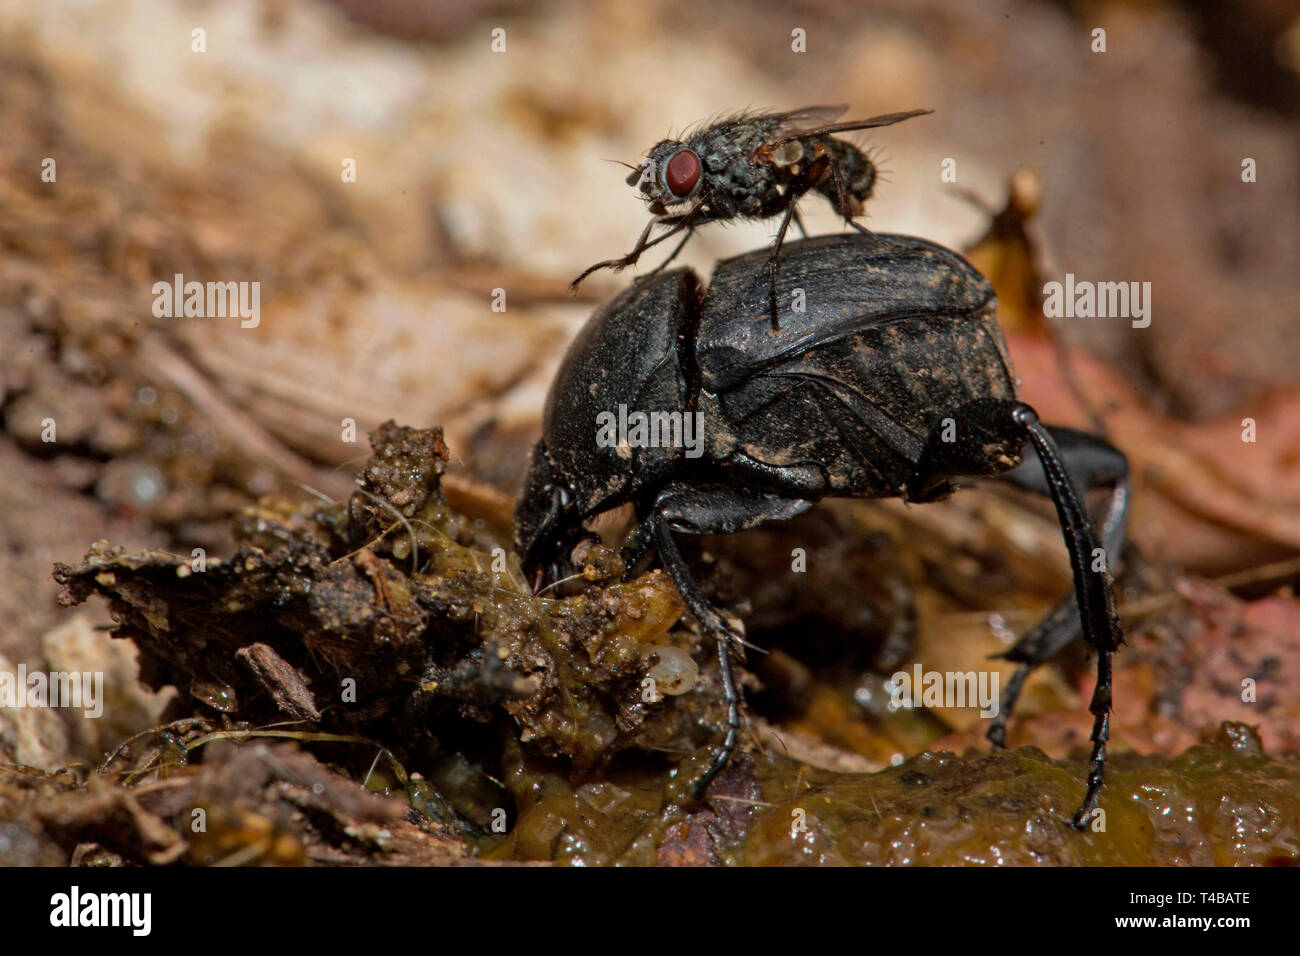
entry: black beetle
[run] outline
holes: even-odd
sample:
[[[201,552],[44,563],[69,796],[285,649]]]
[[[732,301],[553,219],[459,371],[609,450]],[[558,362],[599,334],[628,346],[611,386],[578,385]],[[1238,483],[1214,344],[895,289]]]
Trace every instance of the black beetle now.
[[[1088,790],[1073,825],[1085,827],[1100,797],[1109,727],[1112,654],[1122,642],[1107,558],[1122,546],[1128,464],[1119,450],[1086,433],[1042,426],[1032,408],[1019,401],[990,283],[958,254],[922,239],[885,234],[847,234],[788,243],[783,254],[779,294],[784,312],[779,331],[768,323],[768,252],[757,251],[719,263],[707,292],[690,269],[675,269],[637,282],[594,313],[571,346],[549,390],[543,424],[516,511],[516,542],[535,587],[565,575],[572,548],[590,534],[584,521],[631,502],[638,522],[623,548],[630,576],[655,552],[698,621],[718,639],[718,663],[728,709],[728,731],[695,789],[701,795],[734,750],[741,718],[727,640],[743,641],[743,632],[704,598],[683,560],[673,534],[730,533],[801,513],[822,497],[896,497],[922,503],[950,495],[958,477],[1002,477],[1053,498],[1075,577],[1073,595],[1004,655],[1020,664],[988,736],[1001,746],[1005,719],[1028,672],[1080,634],[1097,656],[1097,684],[1090,706],[1094,719]],[[699,422],[699,443],[645,440],[655,429],[610,442],[600,422],[632,420],[635,411],[665,427]],[[1101,542],[1065,461],[1085,488],[1111,486]]]

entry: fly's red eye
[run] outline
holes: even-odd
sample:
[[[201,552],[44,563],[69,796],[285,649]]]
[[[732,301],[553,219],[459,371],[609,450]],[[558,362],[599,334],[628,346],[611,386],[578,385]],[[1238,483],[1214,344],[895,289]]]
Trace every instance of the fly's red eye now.
[[[688,149],[681,149],[670,158],[665,169],[665,185],[676,197],[687,197],[698,183],[701,173],[701,163],[695,153]]]

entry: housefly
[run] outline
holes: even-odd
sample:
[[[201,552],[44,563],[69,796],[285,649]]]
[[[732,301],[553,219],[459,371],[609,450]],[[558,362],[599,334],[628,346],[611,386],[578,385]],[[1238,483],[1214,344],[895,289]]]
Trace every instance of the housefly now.
[[[629,254],[593,264],[572,282],[573,290],[591,273],[607,267],[616,271],[636,263],[644,251],[680,233],[682,237],[671,254],[649,274],[663,270],[678,254],[698,226],[717,220],[782,218],[767,266],[772,325],[777,330],[776,277],[778,255],[792,219],[806,237],[796,204],[811,189],[821,193],[850,226],[867,235],[869,231],[854,220],[872,194],[879,170],[863,150],[833,134],[890,125],[932,110],[913,110],[835,124],[846,106],[816,106],[783,113],[742,114],[688,134],[681,140],[661,140],[632,171],[626,182],[639,189],[653,216]],[[667,228],[652,240],[655,225]]]

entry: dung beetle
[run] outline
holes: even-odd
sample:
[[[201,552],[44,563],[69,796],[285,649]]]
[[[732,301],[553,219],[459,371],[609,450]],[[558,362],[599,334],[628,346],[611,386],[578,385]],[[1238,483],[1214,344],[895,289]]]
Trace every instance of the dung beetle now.
[[[743,630],[706,600],[683,559],[675,535],[731,533],[802,513],[823,497],[885,498],[927,503],[948,496],[963,477],[999,477],[1053,499],[1073,572],[1073,594],[1002,656],[1019,664],[988,737],[1001,746],[1006,718],[1028,673],[1081,634],[1098,660],[1087,793],[1072,825],[1085,828],[1100,798],[1109,729],[1112,654],[1123,641],[1107,558],[1122,548],[1127,496],[1127,461],[1115,447],[1087,433],[1042,425],[1033,409],[1019,399],[990,283],[957,253],[922,239],[891,234],[843,234],[787,243],[778,292],[784,315],[777,331],[768,322],[768,252],[756,251],[718,263],[706,291],[692,270],[680,268],[638,281],[595,312],[572,343],[551,386],[516,513],[516,543],[535,588],[566,575],[573,547],[593,535],[584,523],[611,509],[631,503],[637,522],[623,547],[628,576],[638,573],[655,553],[701,626],[716,638],[720,678],[727,707],[727,732],[694,790],[700,796],[734,751],[740,726],[739,697],[730,662],[731,642],[743,643]],[[1079,489],[1110,487],[1100,537]],[[682,421],[699,423],[698,442],[662,441]],[[623,429],[633,419],[663,427]],[[618,416],[617,442],[605,426]]]

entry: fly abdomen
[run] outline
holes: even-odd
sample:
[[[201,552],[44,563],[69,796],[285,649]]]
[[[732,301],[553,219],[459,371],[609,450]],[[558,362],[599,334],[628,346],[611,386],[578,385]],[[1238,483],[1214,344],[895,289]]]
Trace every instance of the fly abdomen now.
[[[877,177],[877,167],[865,153],[852,144],[827,137],[826,144],[833,159],[825,175],[815,187],[826,196],[841,215],[852,216],[861,211],[861,204],[871,197]]]

